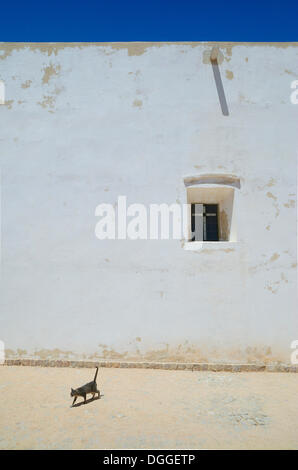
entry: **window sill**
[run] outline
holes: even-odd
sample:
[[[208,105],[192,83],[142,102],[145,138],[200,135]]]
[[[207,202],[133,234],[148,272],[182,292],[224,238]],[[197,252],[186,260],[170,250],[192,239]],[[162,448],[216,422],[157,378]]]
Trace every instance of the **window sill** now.
[[[202,252],[206,251],[210,252],[211,251],[216,251],[214,252],[221,251],[228,252],[235,251],[236,248],[239,244],[239,242],[220,241],[214,242],[203,242],[196,241],[192,242],[185,242],[183,248],[188,251],[197,251],[195,252],[202,251]]]

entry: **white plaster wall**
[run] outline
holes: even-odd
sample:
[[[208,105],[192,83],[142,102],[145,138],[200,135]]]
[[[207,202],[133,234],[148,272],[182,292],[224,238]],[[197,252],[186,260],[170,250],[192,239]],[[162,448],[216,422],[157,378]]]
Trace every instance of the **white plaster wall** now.
[[[10,350],[24,349],[23,354],[51,355],[54,349],[79,355],[129,358],[238,361],[265,360],[290,362],[290,342],[298,338],[296,241],[297,137],[298,107],[290,103],[291,81],[298,79],[298,45],[256,45],[238,44],[222,45],[220,70],[230,115],[222,116],[211,65],[205,58],[212,45],[205,43],[187,44],[125,45],[1,45],[0,76],[6,86],[6,104],[0,106],[1,181],[2,201],[1,304],[0,336]],[[185,176],[205,173],[235,174],[241,178],[241,189],[237,190],[237,243],[208,244],[199,252],[185,250],[180,240],[98,240],[94,233],[97,220],[94,214],[97,205],[104,202],[116,203],[118,195],[127,195],[128,203],[186,203]]]

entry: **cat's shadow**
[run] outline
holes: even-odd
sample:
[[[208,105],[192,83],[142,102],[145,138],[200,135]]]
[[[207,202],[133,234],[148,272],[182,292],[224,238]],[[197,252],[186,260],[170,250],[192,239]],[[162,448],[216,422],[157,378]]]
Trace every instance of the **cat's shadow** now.
[[[86,402],[83,401],[70,406],[71,408],[76,407],[83,406],[81,405],[86,405],[94,401],[98,400],[105,395],[101,394],[100,396],[97,396],[93,398],[87,399]]]

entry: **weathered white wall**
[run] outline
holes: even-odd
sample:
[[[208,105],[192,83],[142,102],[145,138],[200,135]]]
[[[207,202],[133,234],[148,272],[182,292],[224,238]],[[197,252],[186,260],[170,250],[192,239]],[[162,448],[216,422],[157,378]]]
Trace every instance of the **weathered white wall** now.
[[[298,107],[290,103],[290,82],[298,78],[298,45],[272,45],[222,44],[220,51],[220,70],[230,115],[222,116],[211,65],[208,58],[212,45],[207,43],[165,44],[30,45],[26,44],[1,44],[0,77],[6,85],[6,104],[0,106],[1,180],[2,192],[1,337],[10,351],[45,357],[56,356],[63,351],[69,351],[82,357],[96,354],[103,357],[224,361],[280,360],[290,362],[290,342],[298,337],[296,266],[296,176]],[[119,195],[127,195],[129,203],[187,202],[183,177],[207,173],[234,174],[241,178],[241,189],[237,190],[237,243],[206,244],[200,252],[185,250],[181,241],[112,240],[100,241],[93,234],[97,220],[94,214],[97,205],[104,202],[115,203]]]

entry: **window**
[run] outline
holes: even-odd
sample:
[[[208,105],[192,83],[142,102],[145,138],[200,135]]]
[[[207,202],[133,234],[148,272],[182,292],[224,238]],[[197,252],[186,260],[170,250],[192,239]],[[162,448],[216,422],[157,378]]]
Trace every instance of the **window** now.
[[[218,204],[210,204],[192,203],[191,206],[191,232],[192,234],[191,241],[219,241],[218,226]]]
[[[189,206],[189,210],[187,220],[185,220],[185,228],[186,238],[185,249],[195,250],[200,245],[205,242],[237,242],[237,218],[236,218],[238,199],[237,193],[240,188],[240,180],[237,176],[220,174],[204,174],[206,175],[189,176],[184,178],[184,183],[186,191],[186,201]]]

